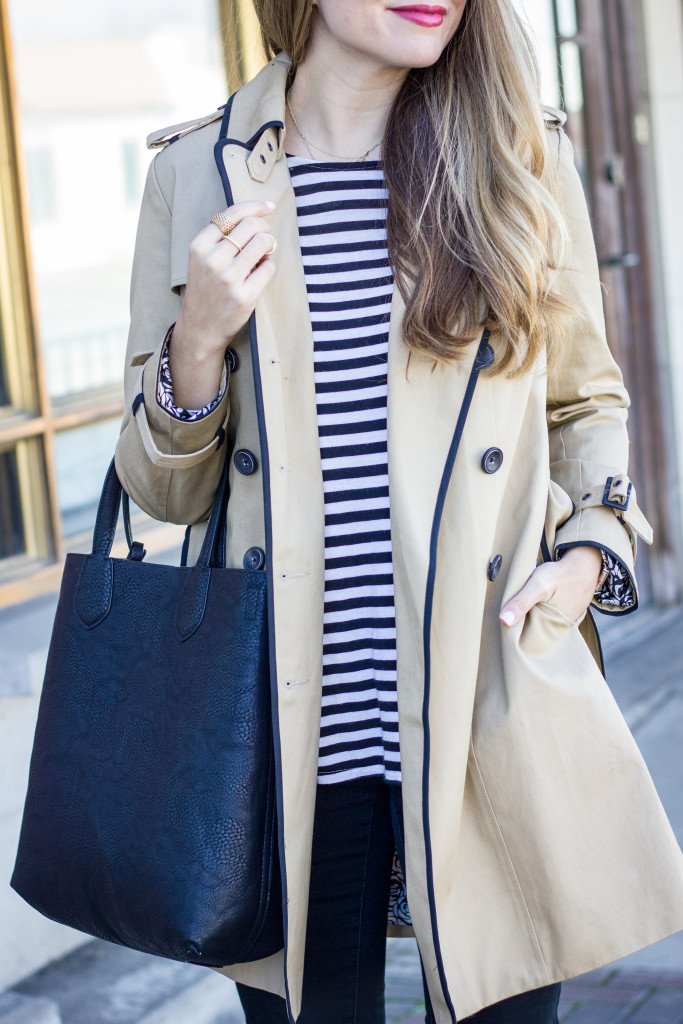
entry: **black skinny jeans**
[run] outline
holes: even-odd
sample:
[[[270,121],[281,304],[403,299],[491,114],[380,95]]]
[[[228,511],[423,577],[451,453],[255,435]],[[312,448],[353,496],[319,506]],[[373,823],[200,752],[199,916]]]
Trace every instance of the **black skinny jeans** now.
[[[401,786],[376,776],[317,786],[304,969],[302,1011],[297,1024],[385,1024],[384,983],[387,915],[394,842],[405,873]],[[468,1024],[557,1024],[557,1009],[561,987],[559,983],[523,993],[490,1006],[467,1018]],[[284,998],[237,982],[237,990],[245,1012],[247,1024],[288,1024]],[[425,984],[426,1024],[435,1024]]]

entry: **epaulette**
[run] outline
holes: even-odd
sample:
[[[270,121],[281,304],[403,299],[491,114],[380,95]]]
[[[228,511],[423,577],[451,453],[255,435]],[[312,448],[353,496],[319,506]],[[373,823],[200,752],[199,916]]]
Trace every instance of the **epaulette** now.
[[[556,128],[563,127],[567,120],[567,114],[563,111],[548,105],[543,105],[542,110],[544,119],[547,127],[550,128]]]
[[[166,127],[153,132],[147,137],[146,144],[148,149],[160,149],[174,142],[180,137],[221,118],[223,114],[224,104],[215,111],[201,118]]]

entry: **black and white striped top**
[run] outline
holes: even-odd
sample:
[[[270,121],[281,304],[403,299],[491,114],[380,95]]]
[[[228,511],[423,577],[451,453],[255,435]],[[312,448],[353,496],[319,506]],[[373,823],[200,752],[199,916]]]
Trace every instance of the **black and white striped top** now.
[[[313,331],[314,370],[325,507],[325,587],[322,695],[318,782],[331,783],[367,775],[379,775],[400,782],[396,674],[396,644],[387,457],[387,349],[393,281],[386,245],[387,196],[380,161],[316,163],[298,156],[286,156],[296,200],[300,242]]]
[[[332,783],[367,775],[380,775],[392,781],[401,781],[396,683],[396,642],[387,460],[387,349],[393,281],[386,245],[387,194],[380,161],[324,163],[290,155],[286,156],[296,200],[300,242],[313,332],[315,382],[325,507],[325,586],[322,701],[317,782]],[[611,572],[597,600],[605,605],[627,608],[636,602],[628,570],[615,558],[608,556]],[[167,346],[163,351],[158,387],[158,402],[173,416],[191,421],[210,413],[223,393],[202,410],[186,410],[175,406]]]

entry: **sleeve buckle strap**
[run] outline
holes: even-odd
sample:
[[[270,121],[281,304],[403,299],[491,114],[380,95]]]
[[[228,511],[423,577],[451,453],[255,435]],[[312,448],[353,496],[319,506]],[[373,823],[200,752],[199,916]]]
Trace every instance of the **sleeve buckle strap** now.
[[[633,485],[629,480],[627,475],[622,474],[618,476],[611,476],[606,479],[602,503],[623,512],[628,508]]]

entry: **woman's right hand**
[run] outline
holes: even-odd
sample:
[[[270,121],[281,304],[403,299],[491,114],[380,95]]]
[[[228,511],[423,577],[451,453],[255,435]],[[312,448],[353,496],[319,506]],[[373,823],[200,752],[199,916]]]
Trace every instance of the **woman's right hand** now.
[[[196,235],[190,246],[186,289],[169,348],[169,354],[175,405],[187,409],[201,408],[213,400],[218,392],[226,347],[248,320],[262,291],[275,272],[275,266],[269,256],[276,243],[265,218],[274,208],[274,204],[250,200],[228,207],[225,212],[236,224],[229,236],[241,247],[241,253],[214,223],[210,223]]]

